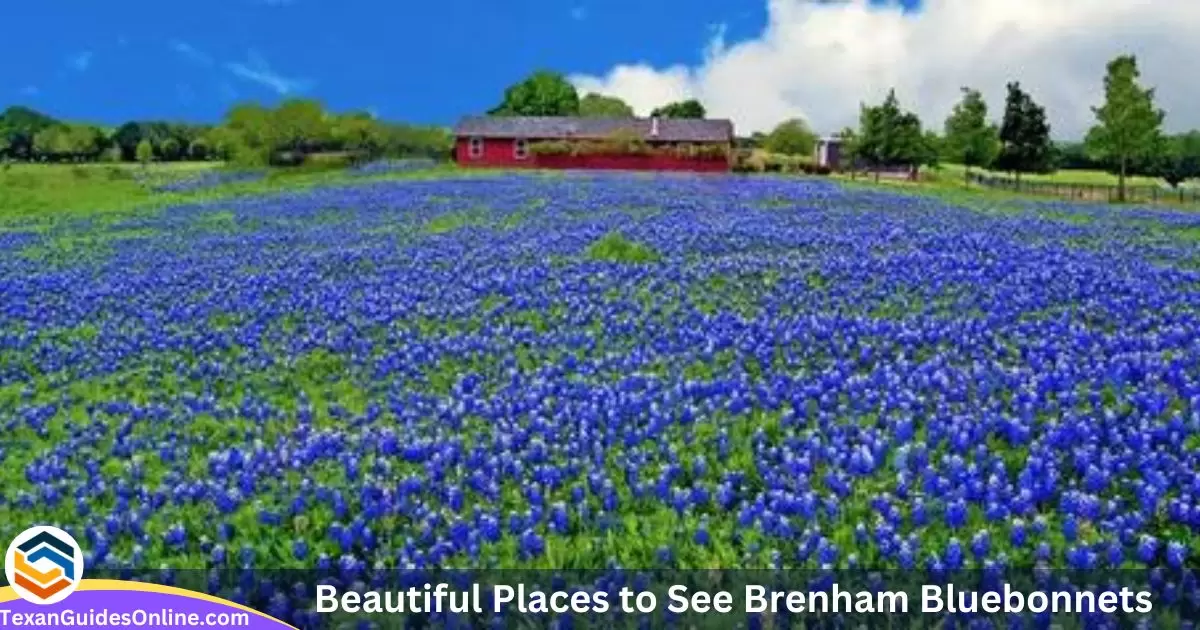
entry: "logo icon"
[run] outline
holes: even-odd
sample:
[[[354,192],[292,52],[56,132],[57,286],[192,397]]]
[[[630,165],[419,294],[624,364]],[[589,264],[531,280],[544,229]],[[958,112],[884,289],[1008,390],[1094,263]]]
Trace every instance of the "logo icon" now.
[[[70,535],[58,528],[47,526],[38,526],[26,530],[17,536],[10,545],[5,556],[5,574],[8,582],[22,599],[35,604],[46,605],[60,602],[76,590],[81,579],[84,565],[82,550]]]

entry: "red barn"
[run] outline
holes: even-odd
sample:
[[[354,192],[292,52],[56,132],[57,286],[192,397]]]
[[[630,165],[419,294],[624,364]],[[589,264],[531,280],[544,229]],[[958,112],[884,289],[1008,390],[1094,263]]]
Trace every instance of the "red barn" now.
[[[454,129],[456,140],[455,156],[458,165],[475,167],[508,167],[726,172],[730,170],[734,134],[732,121],[711,119],[540,117],[479,116],[464,118]]]

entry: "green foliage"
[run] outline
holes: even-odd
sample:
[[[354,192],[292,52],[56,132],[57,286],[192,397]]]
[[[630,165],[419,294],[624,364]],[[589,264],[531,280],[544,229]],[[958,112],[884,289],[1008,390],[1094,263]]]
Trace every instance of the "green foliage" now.
[[[580,114],[580,99],[575,87],[560,73],[540,69],[522,81],[507,88],[501,104],[487,112],[491,115],[520,116],[566,116]]]
[[[652,146],[633,130],[619,130],[603,140],[591,140],[569,141],[557,140],[532,142],[529,146],[530,152],[535,155],[668,155],[685,158],[729,158],[729,149],[726,145],[696,144],[685,143],[671,146]]]
[[[1165,150],[1158,166],[1158,174],[1169,184],[1173,187],[1177,187],[1186,180],[1194,178],[1200,178],[1200,130],[1194,130],[1189,132],[1168,138],[1164,142]]]
[[[357,160],[384,156],[446,158],[453,145],[453,138],[445,128],[394,124],[379,120],[367,113],[353,112],[339,115],[326,112],[318,101],[293,98],[273,110],[256,104],[242,104],[231,108],[222,124],[209,132],[203,139],[213,154],[239,166],[254,167],[269,165],[304,165],[308,156],[320,153],[347,153]]]
[[[854,156],[876,169],[883,167],[914,166],[929,163],[931,147],[922,131],[920,120],[915,114],[901,109],[894,90],[890,90],[883,103],[877,106],[863,106],[860,115],[860,126],[855,141]]]
[[[188,147],[187,152],[188,157],[193,160],[201,161],[210,159],[212,152],[212,148],[209,144],[209,141],[202,137],[192,141]]]
[[[144,165],[154,160],[154,152],[152,142],[148,139],[143,139],[137,144],[135,152],[136,160]]]
[[[27,107],[13,106],[5,110],[0,116],[0,157],[15,159],[29,159],[33,153],[33,145],[35,136],[41,131],[59,124],[59,121]]]
[[[567,141],[537,141],[529,144],[529,151],[534,155],[567,155],[571,154],[575,151],[576,143],[572,143]]]
[[[840,152],[841,161],[845,164],[853,165],[860,160],[859,155],[859,138],[857,130],[851,127],[846,127],[835,135],[841,141]]]
[[[650,263],[660,261],[660,255],[650,247],[628,239],[618,232],[614,231],[607,234],[590,245],[586,252],[586,257],[593,260],[623,263]]]
[[[1122,54],[1109,62],[1104,82],[1106,99],[1103,106],[1092,108],[1098,123],[1088,131],[1086,142],[1089,151],[1118,169],[1118,201],[1124,201],[1126,197],[1126,175],[1132,161],[1139,160],[1147,161],[1162,152],[1161,128],[1165,113],[1154,106],[1154,88],[1141,88],[1138,82],[1140,75],[1135,56]]]
[[[174,161],[184,156],[182,147],[177,139],[170,137],[163,141],[159,148],[159,156],[162,161]]]
[[[706,117],[706,109],[697,99],[689,99],[687,100],[670,103],[655,109],[651,112],[651,117],[702,119]]]
[[[923,135],[919,160],[919,164],[923,166],[937,166],[940,161],[940,157],[945,140],[932,130],[926,130]]]
[[[954,108],[944,125],[944,140],[941,147],[941,153],[951,161],[965,165],[968,177],[971,167],[987,168],[995,159],[1000,149],[998,128],[988,121],[988,107],[980,91],[962,87],[963,98]]]
[[[1035,103],[1027,92],[1021,89],[1019,82],[1010,82],[1007,87],[1006,109],[999,133],[1001,148],[994,165],[1000,170],[1016,173],[1018,181],[1021,173],[1043,173],[1052,170],[1055,150],[1050,139],[1050,127],[1043,107]]]
[[[137,146],[144,140],[149,141],[157,156],[166,161],[186,159],[188,156],[185,150],[197,139],[207,134],[210,128],[205,125],[194,125],[161,121],[130,121],[118,127],[111,137],[111,142],[120,148],[124,160],[136,160]]]
[[[95,159],[105,147],[106,141],[104,135],[98,128],[86,125],[61,123],[43,129],[34,136],[32,151],[44,159],[54,161],[78,161]]]
[[[321,103],[310,99],[290,99],[285,101],[275,110],[269,113],[272,139],[272,150],[277,151],[308,153],[327,147],[332,136],[332,128]]]
[[[619,98],[595,93],[588,93],[579,101],[579,115],[586,117],[609,118],[622,118],[634,116],[634,111],[629,105]]]
[[[816,146],[817,136],[802,119],[794,118],[780,123],[764,138],[763,147],[771,153],[790,155],[812,155]]]
[[[728,146],[720,144],[692,144],[686,143],[664,149],[677,157],[686,158],[714,159],[719,158],[730,158],[730,150]]]

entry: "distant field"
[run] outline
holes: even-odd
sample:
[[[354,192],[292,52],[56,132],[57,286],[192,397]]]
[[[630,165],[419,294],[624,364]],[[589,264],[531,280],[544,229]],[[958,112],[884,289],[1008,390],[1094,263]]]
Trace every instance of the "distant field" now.
[[[279,168],[265,171],[255,178],[238,178],[247,171],[223,170],[222,162],[177,162],[173,163],[131,164],[32,164],[18,163],[0,167],[0,229],[20,223],[27,229],[34,224],[45,226],[60,220],[89,216],[123,214],[141,207],[240,194],[265,193],[367,179],[421,178],[456,171],[455,166],[441,165],[432,169],[398,170],[380,162],[382,167],[355,173],[345,169],[324,170]],[[166,190],[161,188],[164,184],[209,177],[213,180],[193,188]]]
[[[1101,185],[1118,185],[1118,178],[1114,175],[1104,171],[1092,170],[1067,170],[1063,169],[1049,174],[1022,174],[1022,181],[1064,184]],[[943,164],[931,171],[941,178],[953,178],[962,179],[965,174],[966,167],[958,164]],[[1139,176],[1129,176],[1126,183],[1131,186],[1160,186],[1164,185],[1163,179]],[[972,172],[980,172],[988,175],[1000,177],[1012,177],[1010,173],[973,169]]]

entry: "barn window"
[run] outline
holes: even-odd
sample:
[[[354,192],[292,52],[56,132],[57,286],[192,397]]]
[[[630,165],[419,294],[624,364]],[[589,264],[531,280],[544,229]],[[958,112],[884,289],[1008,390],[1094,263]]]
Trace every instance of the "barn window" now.
[[[514,141],[514,159],[522,160],[527,158],[529,154],[528,142],[527,139],[519,138]]]
[[[473,159],[478,159],[484,156],[484,145],[483,138],[479,137],[472,137],[469,141],[469,157]]]

